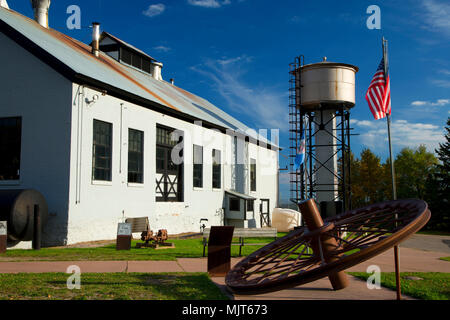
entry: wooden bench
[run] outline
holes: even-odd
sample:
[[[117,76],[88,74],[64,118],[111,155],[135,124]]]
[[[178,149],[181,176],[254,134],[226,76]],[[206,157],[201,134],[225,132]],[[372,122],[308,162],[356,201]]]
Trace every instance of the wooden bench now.
[[[264,245],[268,243],[249,243],[245,244],[244,241],[245,238],[272,238],[277,239],[277,228],[234,228],[233,238],[239,238],[239,242],[230,244],[233,245],[239,245],[239,256],[241,256],[242,248],[245,245]],[[203,232],[203,257],[205,257],[205,251],[208,244],[208,240],[210,232],[210,228],[206,228]]]

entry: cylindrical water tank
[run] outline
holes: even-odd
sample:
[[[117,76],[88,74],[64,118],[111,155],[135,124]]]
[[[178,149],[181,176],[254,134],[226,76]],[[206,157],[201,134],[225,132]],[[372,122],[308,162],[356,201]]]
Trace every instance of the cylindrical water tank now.
[[[328,62],[325,57],[323,62],[304,65],[299,70],[301,78],[301,108],[314,110],[320,108],[333,108],[333,105],[343,105],[347,108],[352,108],[355,104],[355,74],[359,71],[358,67],[349,64]]]
[[[272,227],[276,227],[278,232],[288,232],[294,229],[294,227],[301,225],[301,214],[297,211],[290,209],[278,208],[274,208],[272,216]]]
[[[7,221],[8,231],[8,242],[15,243],[22,241],[31,241],[33,238],[34,214],[34,206],[39,205],[40,218],[42,227],[46,224],[48,217],[48,205],[43,195],[38,191],[31,189],[15,189],[13,190],[0,190],[0,221]]]

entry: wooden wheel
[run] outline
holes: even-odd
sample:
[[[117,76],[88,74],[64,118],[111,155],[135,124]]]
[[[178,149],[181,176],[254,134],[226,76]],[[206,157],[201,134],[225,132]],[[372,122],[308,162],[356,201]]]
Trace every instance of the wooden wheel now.
[[[283,237],[254,252],[235,266],[227,275],[225,281],[227,286],[234,292],[238,294],[257,294],[279,290],[297,286],[325,277],[329,277],[334,289],[343,289],[347,284],[343,270],[369,259],[387,250],[421,229],[428,221],[431,215],[427,205],[424,201],[414,199],[390,201],[372,205],[347,212],[332,218],[322,221],[314,201],[310,199],[299,204],[300,210],[307,226],[294,231]]]

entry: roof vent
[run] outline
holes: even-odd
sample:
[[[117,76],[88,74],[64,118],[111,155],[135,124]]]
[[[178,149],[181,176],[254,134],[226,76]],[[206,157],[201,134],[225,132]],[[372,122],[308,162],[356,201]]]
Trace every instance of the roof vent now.
[[[0,0],[0,6],[5,8],[8,9],[9,9],[9,8],[8,4],[6,0]]]
[[[161,62],[152,61],[151,66],[151,73],[153,78],[157,80],[163,80],[162,77],[161,72],[163,65]]]
[[[32,7],[34,11],[34,16],[36,21],[42,26],[46,28],[50,27],[49,26],[48,19],[48,14],[49,8],[51,1],[49,0],[31,0]]]

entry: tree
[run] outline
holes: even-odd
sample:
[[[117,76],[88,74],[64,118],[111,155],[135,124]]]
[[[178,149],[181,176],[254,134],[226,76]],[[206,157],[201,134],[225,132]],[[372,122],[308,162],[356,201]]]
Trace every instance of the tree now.
[[[382,168],[380,162],[380,158],[375,155],[370,149],[364,149],[361,153],[361,159],[351,160],[351,173],[352,177],[351,181],[352,185],[352,207],[356,208],[382,201],[384,200],[382,185]]]
[[[396,156],[395,165],[397,184],[397,196],[399,199],[406,198],[415,198],[424,199],[427,181],[433,173],[438,162],[438,161],[434,154],[427,151],[425,145],[421,145],[415,150],[409,148],[405,148]]]
[[[426,200],[428,203],[431,214],[431,218],[427,226],[428,229],[439,230],[443,230],[447,231],[450,230],[449,196],[450,192],[449,188],[450,180],[450,116],[447,120],[446,134],[445,136],[446,142],[439,144],[439,148],[435,150],[438,156],[440,162],[435,167],[435,171],[429,175],[426,188]]]

